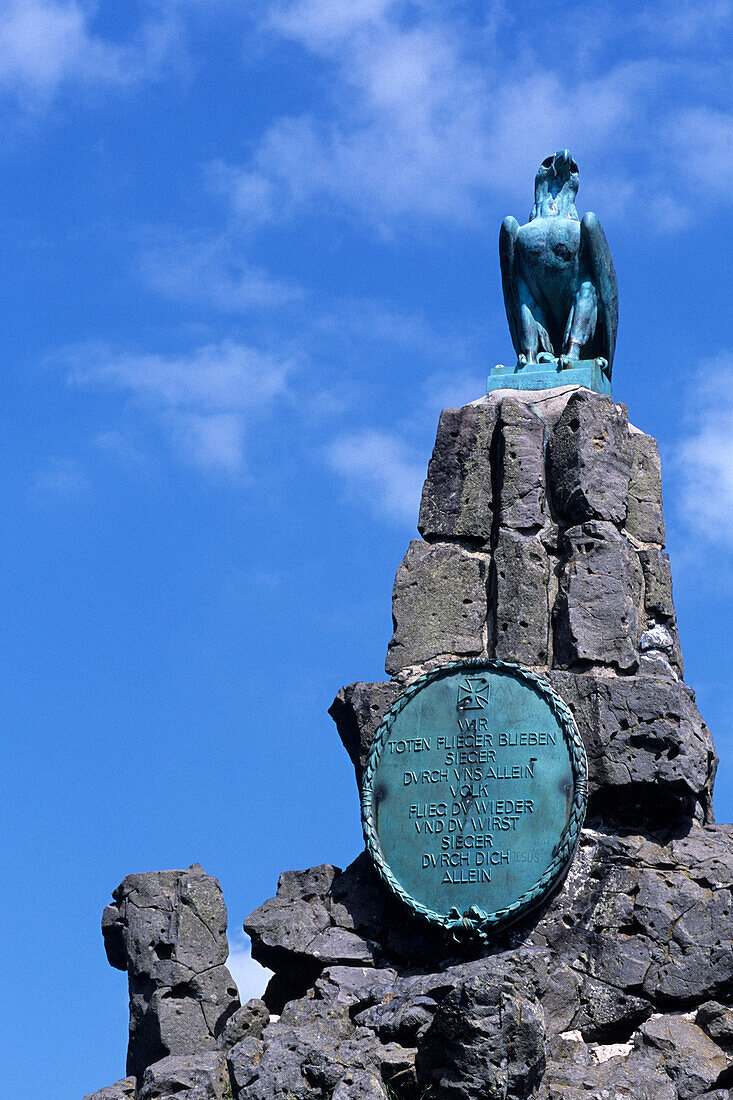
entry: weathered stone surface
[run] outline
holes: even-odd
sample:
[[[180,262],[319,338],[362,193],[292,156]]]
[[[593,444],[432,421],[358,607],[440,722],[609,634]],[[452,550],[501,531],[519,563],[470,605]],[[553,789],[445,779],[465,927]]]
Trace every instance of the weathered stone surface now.
[[[495,594],[494,639],[495,658],[531,666],[547,665],[549,624],[548,591],[550,568],[547,554],[539,539],[506,529],[500,529],[493,560],[493,582]]]
[[[644,581],[644,607],[647,614],[647,629],[642,636],[640,643],[642,650],[659,650],[662,657],[670,663],[681,677],[684,672],[683,663],[672,596],[672,579],[669,559],[667,554],[659,548],[653,547],[640,551],[639,556],[642,566]],[[665,632],[660,644],[655,644],[654,634],[656,629],[656,633]],[[652,644],[648,644],[651,637]]]
[[[392,682],[363,683],[358,682],[341,688],[329,710],[331,716],[336,724],[339,735],[354,766],[358,788],[361,789],[361,779],[373,738],[385,714],[400,693],[400,686]]]
[[[699,1007],[695,1021],[715,1043],[729,1053],[733,1052],[733,1008],[710,1000]]]
[[[389,1100],[388,1094],[382,1080],[373,1072],[355,1070],[348,1072],[338,1083],[332,1094],[332,1100]]]
[[[449,994],[441,1004],[430,1027],[426,1032],[416,1058],[418,1083],[446,1100],[498,1100],[529,1097],[539,1083],[545,1068],[544,1021],[540,1007],[515,985],[494,982],[486,973],[472,977]]]
[[[544,423],[525,403],[511,398],[504,398],[500,407],[497,463],[500,476],[499,521],[502,526],[525,531],[540,529],[544,523],[545,484]]]
[[[591,1059],[585,1062],[581,1056],[548,1063],[544,1079],[536,1100],[678,1100],[678,1093],[665,1073],[660,1060],[633,1054],[629,1056],[618,1055],[600,1063]]]
[[[440,655],[468,656],[481,654],[484,646],[483,634],[487,616],[487,558],[476,554],[471,554],[454,544],[430,544],[413,539],[396,576],[393,595],[394,634],[389,644],[386,671],[393,674],[408,666],[418,664]]]
[[[340,965],[325,968],[321,976],[313,985],[318,996],[325,1001],[333,1001],[338,1005],[349,1010],[354,1019],[359,1010],[378,1003],[393,993],[397,979],[397,971],[391,968],[373,969],[365,967]]]
[[[641,612],[643,585],[641,567],[636,553],[611,523],[595,521],[567,529],[564,543],[566,554],[554,615],[556,664],[561,667],[586,666],[590,663],[612,666],[625,671],[632,671],[638,665],[639,655],[638,645],[643,623]]]
[[[632,428],[630,435],[630,441],[633,453],[632,471],[629,484],[627,513],[625,526],[630,535],[646,543],[654,543],[663,548],[665,541],[665,529],[662,511],[662,487],[661,466],[656,440]]]
[[[621,836],[585,830],[577,858],[563,887],[531,932],[532,940],[556,954],[579,972],[647,1002],[658,1010],[687,1011],[690,1006],[727,994],[733,986],[733,899],[733,844],[729,827],[693,827],[688,834],[661,844],[636,836]],[[604,1036],[592,1034],[598,1041],[618,1041],[620,1029],[613,1028]],[[583,1022],[570,1024],[583,1030]],[[590,995],[583,990],[581,1000]]]
[[[135,1100],[135,1091],[136,1085],[135,1078],[131,1077],[127,1077],[111,1085],[94,1092],[86,1095],[82,1100]]]
[[[595,815],[609,814],[614,820],[633,819],[665,825],[694,818],[712,822],[712,795],[717,759],[710,732],[701,718],[689,689],[679,682],[656,676],[607,676],[592,672],[583,674],[547,672],[547,680],[570,706],[585,744],[589,764],[590,812]]]
[[[129,875],[113,893],[114,903],[105,909],[102,927],[109,963],[128,972],[130,995],[130,1035],[127,1064],[128,1073],[140,1079],[147,1066],[172,1054],[188,1054],[213,1048],[229,1016],[240,1006],[236,986],[224,964],[228,955],[226,910],[218,881],[207,875],[198,864],[185,871],[168,871]]]
[[[624,405],[614,405],[610,398],[583,389],[571,394],[550,439],[550,478],[553,502],[560,516],[572,524],[579,524],[595,519],[621,523],[625,519],[633,453],[629,439],[627,414]]]
[[[260,1038],[264,1029],[269,1022],[270,1016],[269,1010],[263,1001],[257,998],[252,998],[244,1006],[236,1011],[227,1021],[219,1038],[219,1046],[224,1050],[232,1047],[247,1037]]]
[[[461,537],[486,543],[490,537],[493,517],[492,480],[490,455],[497,414],[497,405],[469,405],[459,409],[447,409],[441,414],[434,451],[428,467],[428,474],[423,490],[418,526],[421,535],[427,539]]]
[[[226,1061],[222,1053],[212,1051],[193,1054],[184,1054],[166,1057],[146,1068],[139,1094],[139,1100],[162,1100],[169,1097],[179,1097],[183,1100],[231,1100],[231,1086]]]
[[[664,1069],[675,1085],[679,1100],[692,1100],[715,1085],[731,1065],[731,1061],[717,1045],[695,1024],[678,1015],[661,1015],[650,1018],[639,1030],[638,1042],[640,1047],[646,1046],[662,1054]]]
[[[642,566],[644,581],[644,606],[646,611],[662,621],[675,621],[675,612],[673,603],[672,580],[669,556],[659,548],[653,547],[640,551],[639,556]]]
[[[333,1096],[340,1086],[347,1097],[353,1088],[372,1088],[375,1096],[385,1095],[380,1066],[385,1059],[383,1046],[364,1028],[355,1028],[344,1008],[312,998],[294,1000],[286,1006],[280,1019],[271,1023],[258,1044],[251,1043],[248,1051],[240,1051],[241,1043],[230,1052],[230,1064],[240,1100],[273,1100],[277,1097],[287,1097],[293,1100],[324,1100]],[[369,1092],[357,1091],[353,1095],[369,1096]]]

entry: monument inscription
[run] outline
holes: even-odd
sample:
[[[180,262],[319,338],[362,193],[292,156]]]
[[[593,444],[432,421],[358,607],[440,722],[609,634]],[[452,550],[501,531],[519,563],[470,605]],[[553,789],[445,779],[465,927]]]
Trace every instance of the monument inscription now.
[[[420,916],[453,932],[484,933],[501,923],[511,921],[542,900],[562,876],[571,860],[586,810],[587,768],[584,749],[569,708],[542,680],[518,666],[478,659],[452,663],[431,671],[406,690],[387,713],[372,746],[362,788],[362,814],[367,848],[387,885]]]

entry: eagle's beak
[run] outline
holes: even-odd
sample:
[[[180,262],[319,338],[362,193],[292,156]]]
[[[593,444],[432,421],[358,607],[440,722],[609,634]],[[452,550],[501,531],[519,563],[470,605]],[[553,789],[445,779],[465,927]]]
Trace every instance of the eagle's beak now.
[[[556,175],[569,176],[569,167],[573,159],[569,149],[563,149],[555,154],[553,165]]]

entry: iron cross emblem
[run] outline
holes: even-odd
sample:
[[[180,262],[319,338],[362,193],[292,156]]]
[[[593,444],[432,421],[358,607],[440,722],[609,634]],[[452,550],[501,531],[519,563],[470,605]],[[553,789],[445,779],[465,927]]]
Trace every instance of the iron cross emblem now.
[[[458,693],[457,708],[463,710],[482,709],[488,706],[490,684],[482,677],[467,677],[458,686]]]

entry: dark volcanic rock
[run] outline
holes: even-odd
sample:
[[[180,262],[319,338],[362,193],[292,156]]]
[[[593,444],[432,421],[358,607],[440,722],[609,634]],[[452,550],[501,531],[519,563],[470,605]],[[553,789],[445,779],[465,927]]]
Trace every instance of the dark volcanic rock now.
[[[270,1024],[259,1043],[252,1042],[246,1050],[241,1043],[230,1052],[230,1067],[240,1100],[273,1100],[276,1096],[296,1100],[325,1100],[332,1097],[339,1087],[346,1096],[355,1086],[362,1090],[352,1095],[387,1097],[380,1070],[385,1059],[383,1046],[365,1029],[355,1027],[344,1009],[316,999],[307,998],[289,1002],[279,1020]],[[363,1091],[368,1086],[373,1093]]]
[[[184,1100],[228,1100],[232,1096],[229,1074],[224,1056],[220,1052],[209,1051],[196,1054],[185,1054],[167,1057],[146,1068],[139,1094],[139,1100],[161,1100],[174,1096]]]
[[[479,974],[460,985],[444,999],[423,1039],[417,1055],[416,1066],[419,1084],[446,1100],[521,1100],[532,1095],[542,1076],[545,1067],[544,1020],[541,1008],[518,986],[509,982],[497,983],[486,974]]]
[[[480,654],[484,647],[483,631],[487,616],[487,585],[488,563],[486,557],[468,552],[453,544],[432,545],[413,539],[396,576],[393,595],[394,634],[389,644],[386,671],[392,673],[441,655],[467,656]]]
[[[263,1001],[257,998],[252,998],[244,1006],[236,1011],[227,1021],[222,1032],[219,1037],[219,1046],[224,1049],[231,1048],[245,1038],[261,1038],[264,1029],[269,1022],[270,1016],[269,1010]]]
[[[560,1061],[548,1063],[544,1079],[536,1100],[678,1100],[678,1093],[664,1070],[661,1059],[637,1054],[613,1056],[599,1063],[586,1052],[587,1062],[580,1050]]]
[[[92,1093],[86,1095],[82,1100],[135,1100],[136,1092],[136,1083],[134,1077],[127,1077],[110,1086],[105,1087]]]
[[[610,398],[583,389],[570,395],[564,411],[557,422],[550,444],[550,460],[552,496],[559,514],[573,525],[595,519],[621,523],[626,516],[628,491],[633,459],[633,450],[629,439],[627,414],[624,405],[614,405]]]
[[[240,1007],[236,986],[224,964],[228,955],[226,910],[218,881],[207,875],[198,864],[185,871],[165,871],[129,875],[113,893],[114,903],[104,910],[102,929],[109,963],[128,972],[130,995],[130,1035],[127,1064],[128,1073],[139,1078],[147,1067],[171,1054],[188,1054],[216,1047],[216,1040],[230,1015]]]
[[[708,1090],[720,1080],[731,1065],[731,1061],[717,1045],[695,1024],[679,1016],[671,1015],[660,1015],[652,1018],[640,1027],[638,1041],[639,1045],[659,1052],[663,1059],[664,1069],[675,1085],[679,1100],[691,1100]]]
[[[690,694],[683,684],[664,678],[649,676],[622,677],[588,673],[553,672],[546,674],[549,682],[566,701],[574,713],[588,756],[592,814],[609,814],[612,818],[651,819],[662,826],[693,817],[705,821],[712,821],[712,795],[717,759],[710,732],[702,720]]]
[[[729,1053],[733,1052],[733,1008],[714,1001],[709,1001],[700,1006],[695,1021],[715,1043]]]
[[[493,518],[493,500],[490,453],[497,416],[497,406],[469,406],[458,409],[447,409],[441,414],[434,451],[428,467],[428,474],[423,491],[418,524],[421,535],[427,539],[460,537],[481,542],[489,542]]]
[[[328,712],[335,722],[343,744],[353,764],[359,789],[363,772],[374,735],[387,711],[402,691],[397,684],[390,682],[367,683],[358,682],[341,688]]]

